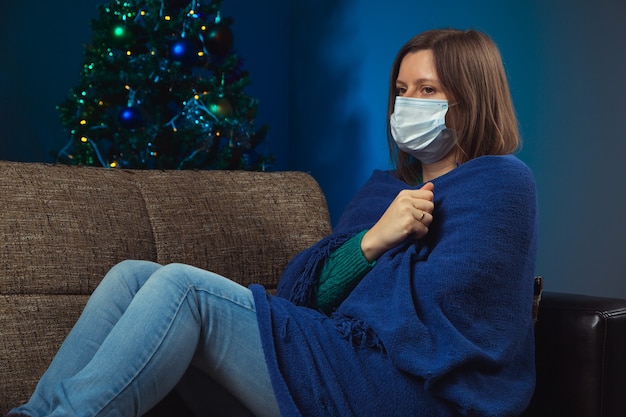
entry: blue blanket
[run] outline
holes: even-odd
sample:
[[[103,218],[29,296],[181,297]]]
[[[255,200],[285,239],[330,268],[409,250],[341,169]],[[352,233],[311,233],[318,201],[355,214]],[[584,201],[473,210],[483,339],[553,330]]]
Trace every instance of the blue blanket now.
[[[316,288],[316,274],[328,254],[356,233],[371,226],[377,221],[400,190],[410,187],[388,172],[376,171],[350,203],[332,234],[296,256],[287,267],[281,279],[277,296],[268,296],[262,286],[252,286],[266,359],[283,416],[474,416],[513,416],[522,413],[531,396],[534,386],[534,340],[532,318],[533,277],[535,272],[537,220],[535,183],[532,172],[514,156],[488,156],[475,159],[436,179],[434,221],[427,236],[421,240],[409,239],[383,255],[374,267],[330,317],[308,307],[311,295]]]

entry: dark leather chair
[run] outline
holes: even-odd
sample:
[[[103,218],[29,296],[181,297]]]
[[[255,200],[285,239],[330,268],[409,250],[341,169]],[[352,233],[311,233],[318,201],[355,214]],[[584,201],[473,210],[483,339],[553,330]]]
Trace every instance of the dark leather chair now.
[[[534,396],[524,417],[626,417],[626,299],[598,297],[571,294],[544,292],[539,306],[536,327],[536,352],[537,384]]]

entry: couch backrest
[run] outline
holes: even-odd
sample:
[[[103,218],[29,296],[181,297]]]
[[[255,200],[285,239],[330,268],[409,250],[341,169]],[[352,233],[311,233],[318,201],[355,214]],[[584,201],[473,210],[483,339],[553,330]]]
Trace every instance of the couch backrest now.
[[[0,414],[17,401],[24,401],[83,307],[87,298],[110,267],[124,259],[146,259],[164,263],[179,262],[191,264],[219,273],[246,285],[255,282],[264,284],[270,291],[275,288],[282,270],[291,257],[330,232],[330,222],[325,199],[320,187],[310,175],[298,172],[265,173],[238,171],[129,171],[32,163],[0,162],[0,353]]]

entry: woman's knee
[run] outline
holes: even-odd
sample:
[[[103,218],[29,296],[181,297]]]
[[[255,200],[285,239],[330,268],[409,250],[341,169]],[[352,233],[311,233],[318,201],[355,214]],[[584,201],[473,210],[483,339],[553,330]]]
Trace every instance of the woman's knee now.
[[[196,284],[205,282],[213,274],[209,272],[190,265],[179,263],[173,263],[162,266],[150,276],[151,283],[157,281],[163,283],[167,282],[186,287],[193,286],[197,286]]]
[[[250,290],[237,283],[216,273],[193,266],[179,263],[172,263],[162,267],[150,277],[150,282],[160,285],[171,285],[181,288],[193,288],[197,291],[203,292],[225,297],[229,299],[243,291],[247,294]]]
[[[105,309],[110,310],[116,307],[116,311],[122,314],[137,293],[142,287],[148,279],[160,266],[152,262],[136,261],[123,261],[112,267],[104,277],[95,290],[91,295],[89,302],[89,307],[104,306]]]
[[[159,269],[161,268],[161,265],[150,261],[132,260],[124,260],[113,266],[106,275],[100,285],[119,286],[123,286],[134,292],[138,291],[148,279],[152,275]]]

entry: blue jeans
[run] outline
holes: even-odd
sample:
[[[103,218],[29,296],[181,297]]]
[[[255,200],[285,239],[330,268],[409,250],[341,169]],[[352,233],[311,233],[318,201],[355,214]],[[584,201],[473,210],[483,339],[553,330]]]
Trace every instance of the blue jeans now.
[[[90,298],[82,314],[41,379],[28,403],[13,410],[33,417],[54,416],[139,416],[146,412],[178,384],[197,386],[197,373],[188,370],[200,370],[208,381],[214,381],[229,392],[257,416],[280,416],[271,384],[258,331],[254,301],[250,290],[216,274],[187,265],[175,264],[165,266],[143,261],[125,261],[112,268]],[[211,396],[196,395],[199,403]],[[186,382],[184,376],[190,374],[195,383]]]

